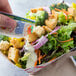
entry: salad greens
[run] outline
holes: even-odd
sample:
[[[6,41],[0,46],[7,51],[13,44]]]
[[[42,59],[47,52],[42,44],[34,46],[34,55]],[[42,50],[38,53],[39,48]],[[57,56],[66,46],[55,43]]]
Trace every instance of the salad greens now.
[[[26,67],[26,65],[27,61],[23,61],[19,60],[19,64],[21,65],[21,68],[25,69]]]
[[[26,61],[28,58],[30,54],[31,53],[28,53],[24,55],[20,60],[22,61]]]
[[[56,38],[60,41],[65,41],[70,39],[71,37],[71,35],[73,31],[76,27],[76,23],[72,23],[67,26],[61,26],[61,27],[58,31],[58,38]],[[74,48],[74,41],[72,39],[71,41],[62,43],[59,44],[61,44],[61,48],[62,48],[67,51],[68,50],[72,48]]]
[[[53,10],[56,8],[61,10],[62,9],[66,9],[66,11],[69,7],[69,6],[63,3],[58,3],[60,4],[54,4],[50,6],[50,9]]]
[[[43,53],[47,54],[50,53],[48,52],[52,50],[52,51],[57,49],[56,45],[57,47],[57,42],[55,38],[53,36],[49,35],[48,35],[47,39],[48,37],[48,42],[39,49],[43,51],[41,52],[45,52]]]
[[[58,25],[68,25],[70,23],[74,22],[73,18],[69,19],[70,15],[65,16],[63,12],[58,12],[59,16],[58,14]],[[67,20],[66,18],[67,16]]]
[[[71,34],[72,32],[76,27],[76,23],[72,23],[67,26],[61,26],[61,27],[58,31],[58,40],[63,41],[67,40],[71,38]]]
[[[66,53],[67,51],[68,53],[70,49],[73,48],[74,48],[74,41],[72,40],[68,42],[58,42],[61,41],[65,41],[71,38],[72,31],[76,28],[76,23],[71,23],[70,25],[66,26],[61,26],[61,28],[56,32],[58,32],[58,36],[56,38],[52,35],[48,35],[47,39],[48,37],[48,42],[39,49],[43,51],[41,52],[45,52],[43,53],[48,54],[50,50],[51,51],[52,50],[53,51],[57,49],[57,47],[61,47],[64,51]]]
[[[26,64],[29,56],[31,54],[29,53],[26,54],[22,57],[19,59],[19,63],[21,66],[21,67],[25,69],[26,68]]]
[[[0,35],[0,42],[1,40],[5,41],[9,41],[9,37],[4,35]]]
[[[36,25],[41,25],[41,26],[45,24],[45,20],[48,19],[48,13],[45,11],[38,11],[36,15]]]
[[[41,26],[45,24],[45,21],[48,17],[48,13],[45,11],[38,11],[37,13],[33,13],[29,11],[26,15],[26,19],[27,18],[37,21],[35,23],[36,25],[40,25]]]
[[[3,49],[5,53],[7,53],[8,58],[16,64],[16,66],[19,66],[24,69],[27,68],[35,67],[35,66],[51,61],[56,58],[66,53],[70,52],[71,49],[75,47],[76,47],[76,14],[75,16],[76,10],[76,4],[73,5],[73,7],[70,7],[64,3],[60,3],[52,5],[49,7],[43,7],[35,9],[31,9],[33,10],[27,12],[25,17],[29,19],[31,19],[35,21],[34,27],[30,25],[27,30],[27,36],[23,38],[12,38],[2,35],[0,35],[0,50],[3,51]],[[71,8],[69,12],[68,8]],[[21,45],[23,46],[20,46]],[[10,49],[11,48],[13,49]]]

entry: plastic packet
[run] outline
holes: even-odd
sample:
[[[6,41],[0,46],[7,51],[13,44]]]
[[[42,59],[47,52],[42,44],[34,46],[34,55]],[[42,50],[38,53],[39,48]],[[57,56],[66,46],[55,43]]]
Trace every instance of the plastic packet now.
[[[12,24],[8,22],[8,24],[6,24],[9,28],[6,27],[3,27],[3,26],[2,27],[0,26],[0,34],[2,34],[2,35],[12,36],[12,37],[23,37],[27,35],[27,31],[29,26],[31,25],[32,26],[34,25],[35,21],[32,20],[29,20],[30,19],[22,18],[22,17],[19,17],[14,15],[10,15],[11,14],[3,13],[3,12],[0,12],[0,14],[3,14],[3,15],[10,17],[10,18],[8,18],[12,22]],[[16,25],[11,25],[14,24],[15,21],[16,21]],[[10,18],[12,18],[11,20]],[[14,19],[12,20],[12,19]],[[16,20],[14,21],[14,20]],[[9,25],[8,25],[9,24]]]

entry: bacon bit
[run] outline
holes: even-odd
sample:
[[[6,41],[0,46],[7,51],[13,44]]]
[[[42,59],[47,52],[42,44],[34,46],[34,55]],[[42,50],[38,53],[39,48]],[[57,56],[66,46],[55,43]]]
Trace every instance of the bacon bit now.
[[[55,57],[53,58],[52,59],[47,62],[50,62],[52,61],[57,58]]]
[[[55,9],[55,10],[61,12],[61,10],[56,8]]]
[[[73,38],[68,39],[70,40],[62,41],[58,41],[63,43],[65,42],[68,42],[73,40]]]

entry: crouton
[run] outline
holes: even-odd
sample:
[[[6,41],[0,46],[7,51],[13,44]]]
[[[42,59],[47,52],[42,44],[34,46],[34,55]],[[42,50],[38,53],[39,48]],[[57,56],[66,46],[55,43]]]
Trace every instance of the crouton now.
[[[74,8],[68,8],[68,11],[70,15],[75,16],[76,16],[76,9]]]
[[[45,29],[43,27],[39,26],[38,26],[34,28],[33,32],[35,32],[38,36],[39,37],[44,34],[45,34]]]
[[[11,47],[10,48],[8,54],[8,59],[12,60],[13,62],[18,63],[19,55],[19,50],[15,48]]]
[[[52,30],[47,26],[43,26],[43,28],[44,28],[46,32],[51,32]]]
[[[0,44],[0,50],[5,51],[9,49],[10,45],[8,41],[1,41]]]
[[[13,38],[10,40],[10,44],[16,48],[18,48],[18,49],[23,47],[23,46],[25,43],[25,39],[23,38]]]
[[[74,20],[76,23],[76,17],[75,15]]]
[[[31,42],[35,41],[38,37],[36,33],[32,33],[27,35],[27,39],[30,43]]]
[[[52,31],[56,26],[57,24],[58,14],[53,14],[46,20],[45,21],[45,25],[47,25]]]
[[[49,20],[45,20],[45,24],[52,30],[56,27],[57,23],[57,20],[55,19],[47,19]]]
[[[31,9],[32,14],[33,13],[37,13],[37,9]]]
[[[39,8],[36,10],[43,11],[43,8]]]

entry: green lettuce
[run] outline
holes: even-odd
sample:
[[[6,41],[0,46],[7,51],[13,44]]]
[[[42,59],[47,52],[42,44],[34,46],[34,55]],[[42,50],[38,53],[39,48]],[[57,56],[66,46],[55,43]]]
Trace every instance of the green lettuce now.
[[[60,41],[64,41],[67,40],[71,38],[71,35],[73,31],[76,27],[76,23],[72,23],[67,26],[61,26],[61,27],[58,31],[58,38],[56,38]],[[62,43],[60,43],[61,45],[60,44],[61,48],[62,48],[67,51],[68,50],[71,48],[74,48],[74,41],[72,39],[71,41]]]
[[[36,25],[42,25],[40,26],[45,25],[45,20],[48,19],[48,13],[45,11],[38,11],[36,15]]]
[[[56,46],[57,46],[57,42],[55,38],[53,36],[49,35],[48,36],[48,42],[39,49],[42,50],[43,53],[48,54],[49,51],[53,50],[53,51],[57,49]]]
[[[4,35],[0,35],[0,42],[1,40],[5,41],[9,41],[9,37]]]
[[[21,59],[21,61],[25,61],[29,59],[28,58],[30,54],[31,53],[28,53],[24,55]]]
[[[45,19],[49,18],[48,17],[48,13],[45,11],[37,11],[37,13],[32,13],[30,10],[28,13],[27,12],[25,17],[29,19],[35,20],[36,21],[35,24],[37,25],[41,25],[41,26],[45,24]]]
[[[31,53],[26,53],[24,56],[19,59],[19,63],[24,70],[26,67],[27,61],[30,54]]]
[[[59,16],[58,14],[58,25],[65,25],[63,24],[68,25],[70,23],[74,22],[73,18],[69,19],[69,16],[71,15],[67,15],[67,19],[66,21],[65,16],[63,12],[58,12]]]
[[[61,4],[55,4],[52,6],[51,4],[50,9],[53,10],[56,8],[62,10],[62,9],[66,9],[66,10],[70,7],[64,3],[59,3]]]

